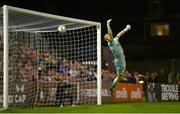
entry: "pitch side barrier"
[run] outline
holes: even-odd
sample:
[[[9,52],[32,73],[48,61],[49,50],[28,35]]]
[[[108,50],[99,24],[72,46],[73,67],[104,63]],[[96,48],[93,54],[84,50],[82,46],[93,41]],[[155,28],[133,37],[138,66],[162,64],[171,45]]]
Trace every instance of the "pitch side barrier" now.
[[[38,83],[33,81],[25,82],[21,81],[21,84],[16,84],[16,88],[13,93],[10,93],[8,97],[9,97],[9,104],[11,107],[14,103],[17,107],[22,107],[22,104],[27,104],[33,106],[41,106],[44,104],[42,103],[50,102],[51,106],[56,104],[56,102],[57,82],[48,83],[49,87],[45,81],[38,81],[39,86],[38,87],[33,83]],[[102,82],[102,88],[101,92],[102,98],[102,102],[122,102],[127,101],[127,102],[131,101],[135,102],[139,101],[143,101],[144,96],[143,85],[141,84],[121,83],[119,83],[115,89],[115,96],[111,97],[110,93],[108,88],[111,86],[111,82]],[[83,104],[82,99],[86,100],[91,99],[93,99],[97,97],[97,86],[96,82],[92,82],[90,86],[91,87],[84,86],[87,84],[85,83],[70,83],[72,84],[71,88],[67,88],[66,92],[70,93],[73,97],[73,102],[76,102],[76,104]],[[3,101],[3,96],[4,95],[0,94],[0,101],[1,105]],[[65,104],[69,104],[67,97],[65,100]],[[30,95],[28,92],[29,89],[33,90]],[[71,89],[73,89],[73,93],[72,94]]]
[[[131,102],[135,102],[144,101],[144,97],[143,84],[139,84],[125,83],[119,83],[115,89],[114,94],[115,96],[111,99],[115,102],[123,102],[121,101],[125,102],[123,101]]]
[[[147,83],[146,92],[147,101],[149,102],[162,101],[168,101],[166,102],[170,101],[179,102],[180,100],[180,84],[170,83]]]

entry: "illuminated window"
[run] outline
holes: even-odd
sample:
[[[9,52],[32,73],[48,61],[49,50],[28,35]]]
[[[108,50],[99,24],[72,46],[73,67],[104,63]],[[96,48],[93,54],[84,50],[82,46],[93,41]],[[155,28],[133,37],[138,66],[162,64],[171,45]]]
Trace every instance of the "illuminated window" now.
[[[167,23],[152,23],[151,26],[151,36],[169,36],[169,24]]]

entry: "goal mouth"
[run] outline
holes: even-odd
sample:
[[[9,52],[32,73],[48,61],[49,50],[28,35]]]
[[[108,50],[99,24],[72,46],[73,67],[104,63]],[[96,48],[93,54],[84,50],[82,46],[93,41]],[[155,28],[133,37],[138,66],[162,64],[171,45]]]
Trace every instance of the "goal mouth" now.
[[[77,104],[90,104],[101,103],[100,96],[100,84],[98,85],[100,73],[101,60],[100,39],[100,29],[101,23],[90,21],[54,15],[30,10],[9,6],[4,6],[0,13],[0,59],[2,64],[0,66],[1,69],[0,82],[0,105],[6,108],[9,106],[20,107],[31,107],[52,106],[71,105],[73,106]],[[67,30],[65,34],[60,34],[58,30],[58,25],[65,25]]]

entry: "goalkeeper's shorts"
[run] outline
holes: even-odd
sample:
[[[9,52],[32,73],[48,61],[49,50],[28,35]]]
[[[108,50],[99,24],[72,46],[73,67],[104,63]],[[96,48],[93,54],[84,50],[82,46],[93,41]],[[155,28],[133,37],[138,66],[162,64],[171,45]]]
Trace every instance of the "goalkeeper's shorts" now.
[[[126,63],[124,59],[120,60],[121,59],[115,59],[114,62],[116,68],[116,72],[119,74],[125,73],[124,72],[126,68]]]

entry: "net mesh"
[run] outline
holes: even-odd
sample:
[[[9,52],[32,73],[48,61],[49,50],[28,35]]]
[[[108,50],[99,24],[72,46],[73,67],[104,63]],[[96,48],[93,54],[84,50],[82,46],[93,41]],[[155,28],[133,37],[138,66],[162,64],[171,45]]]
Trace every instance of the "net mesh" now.
[[[52,106],[57,106],[83,104],[89,104],[96,103],[97,99],[96,95],[97,81],[96,77],[97,75],[97,26],[88,24],[74,22],[58,19],[49,18],[41,16],[36,14],[36,15],[20,12],[10,9],[9,12],[9,80],[9,106],[22,107]],[[1,62],[0,66],[1,70],[0,75],[0,104],[2,107],[3,95],[3,20],[2,9],[0,12],[0,61]],[[63,34],[57,31],[58,25],[63,25],[67,28],[67,32]]]

